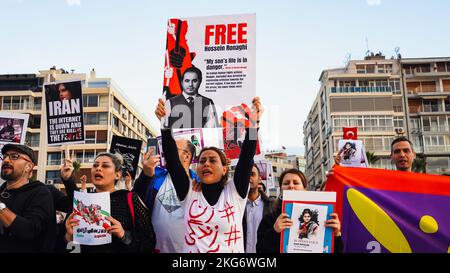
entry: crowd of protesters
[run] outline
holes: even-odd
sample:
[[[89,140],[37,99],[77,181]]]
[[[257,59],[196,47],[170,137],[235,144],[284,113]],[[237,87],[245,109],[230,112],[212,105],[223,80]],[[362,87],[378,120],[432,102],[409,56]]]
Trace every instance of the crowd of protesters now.
[[[216,147],[204,147],[199,154],[196,169],[191,169],[196,152],[195,146],[188,140],[175,140],[169,128],[161,128],[162,146],[166,161],[165,168],[161,168],[161,158],[150,150],[142,158],[143,170],[132,185],[130,174],[126,175],[125,189],[119,189],[117,184],[122,178],[122,160],[119,154],[104,153],[98,154],[91,169],[91,179],[97,193],[106,192],[110,195],[111,214],[107,219],[112,224],[105,230],[112,235],[112,243],[94,246],[81,245],[80,251],[84,253],[97,252],[137,252],[166,253],[205,252],[271,253],[280,252],[280,232],[293,226],[293,220],[281,210],[282,198],[284,190],[307,191],[307,180],[304,174],[295,168],[283,171],[279,181],[281,192],[277,198],[269,198],[263,189],[260,171],[253,161],[256,149],[259,121],[263,111],[259,98],[254,98],[253,107],[256,124],[246,129],[246,134],[233,177],[229,173],[229,161],[222,150]],[[1,178],[5,181],[0,188],[0,252],[65,252],[68,244],[73,241],[74,229],[80,224],[72,210],[74,191],[86,191],[86,176],[81,177],[82,189],[76,187],[73,163],[69,158],[64,159],[60,172],[66,191],[66,195],[50,185],[31,180],[33,169],[37,163],[34,152],[25,145],[6,144],[1,150],[2,156]],[[391,158],[399,171],[411,171],[413,162],[416,156],[411,142],[405,136],[394,140],[391,146]],[[342,252],[341,224],[337,214],[333,213],[323,225],[332,229],[335,239],[334,252]],[[160,119],[166,115],[164,101],[160,100],[155,111],[156,116]],[[226,235],[231,231],[239,234],[231,243]],[[341,159],[338,155],[335,161],[339,163]],[[334,175],[332,170],[326,176]],[[323,190],[323,184],[321,188],[310,190]]]

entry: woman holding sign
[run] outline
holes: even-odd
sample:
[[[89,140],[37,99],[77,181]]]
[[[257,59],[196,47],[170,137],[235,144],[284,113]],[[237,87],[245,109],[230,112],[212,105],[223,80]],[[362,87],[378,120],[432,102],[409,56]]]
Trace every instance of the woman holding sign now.
[[[124,190],[116,190],[115,185],[120,179],[122,175],[122,162],[120,155],[108,153],[100,153],[96,158],[93,166],[91,169],[91,179],[96,188],[96,192],[110,192],[111,217],[105,218],[111,222],[111,226],[106,227],[106,231],[112,235],[112,243],[94,246],[82,245],[81,252],[152,252],[156,242],[155,236],[151,222],[150,215],[147,208],[139,198],[137,194]],[[73,175],[73,164],[71,160],[65,159],[64,164],[61,169],[61,177],[66,187],[67,194],[73,201],[75,186]],[[78,226],[80,220],[74,219],[75,213],[72,213],[66,221],[66,233],[65,238],[67,242],[71,242],[73,239],[74,228]]]
[[[258,237],[256,249],[258,253],[280,253],[280,236],[284,229],[293,227],[293,221],[288,217],[290,216],[282,212],[282,194],[284,190],[306,191],[307,185],[307,180],[304,174],[300,171],[296,169],[288,169],[283,172],[280,177],[280,181],[281,193],[278,199],[273,202],[273,213],[265,216],[262,220],[258,229]],[[340,222],[336,213],[331,214],[332,219],[326,221],[325,227],[332,227],[335,238],[334,251],[335,253],[342,252],[342,244],[340,228]]]
[[[249,181],[256,149],[257,137],[257,128],[247,128],[247,134],[241,149],[239,160],[237,164],[233,181],[228,181],[228,169],[226,156],[221,150],[215,147],[206,147],[201,150],[196,172],[202,184],[200,192],[193,190],[186,171],[181,165],[178,154],[179,152],[170,130],[166,129],[161,129],[163,151],[166,156],[167,168],[172,178],[175,189],[185,213],[185,242],[183,251],[195,253],[199,252],[204,253],[212,252],[221,253],[231,252],[244,253],[242,222],[249,188]],[[259,98],[254,98],[253,103],[258,122],[262,113],[262,109]],[[158,118],[165,116],[164,103],[161,99],[155,112]]]

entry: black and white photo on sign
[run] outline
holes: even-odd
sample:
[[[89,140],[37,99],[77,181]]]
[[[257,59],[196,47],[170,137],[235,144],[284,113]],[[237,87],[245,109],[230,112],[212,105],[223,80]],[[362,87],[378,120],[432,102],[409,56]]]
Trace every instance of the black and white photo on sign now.
[[[69,143],[73,144],[78,143],[84,143],[84,129],[82,91],[82,83],[79,79],[78,81],[58,82],[45,84],[46,111],[47,117],[47,140],[49,145],[59,145]]]
[[[28,114],[23,114],[8,112],[0,112],[0,144],[14,143],[19,144],[25,144],[25,139],[29,116]]]

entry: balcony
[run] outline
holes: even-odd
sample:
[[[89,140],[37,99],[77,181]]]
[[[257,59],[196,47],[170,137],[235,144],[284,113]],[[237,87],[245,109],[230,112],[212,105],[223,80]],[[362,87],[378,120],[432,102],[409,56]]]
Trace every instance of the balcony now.
[[[438,104],[440,105],[424,105],[422,111],[418,111],[421,113],[435,113],[444,112],[443,109],[442,105]]]
[[[357,127],[358,131],[359,132],[394,132],[394,127],[392,126],[359,126]],[[333,132],[343,132],[343,127],[333,127]],[[347,127],[349,126],[344,126]]]
[[[332,87],[331,89],[331,93],[375,93],[392,92],[392,88],[390,86],[374,87],[356,87],[350,86],[352,87]]]
[[[450,132],[450,126],[445,126],[446,125],[442,126],[423,126],[423,132]]]
[[[420,77],[437,77],[448,76],[450,75],[450,71],[444,71],[440,72],[432,70],[423,71],[416,69],[412,69],[414,70],[407,70],[405,74],[405,77],[409,79],[409,78]]]
[[[444,98],[449,96],[450,95],[449,92],[444,92],[436,90],[428,91],[422,91],[412,90],[408,90],[408,98],[425,97],[423,98],[430,97],[440,97]]]
[[[430,146],[432,145],[426,145],[424,148],[424,152],[427,153],[446,153],[450,152],[450,145],[436,145]]]

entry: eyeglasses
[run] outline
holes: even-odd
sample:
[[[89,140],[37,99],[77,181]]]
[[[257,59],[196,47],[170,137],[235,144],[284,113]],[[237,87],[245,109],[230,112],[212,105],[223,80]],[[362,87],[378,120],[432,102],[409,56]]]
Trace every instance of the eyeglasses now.
[[[20,158],[21,158],[26,161],[31,162],[31,160],[29,160],[25,157],[18,153],[6,153],[8,154],[0,155],[0,159],[3,160],[4,160],[9,157],[11,160],[15,161],[19,159]]]

